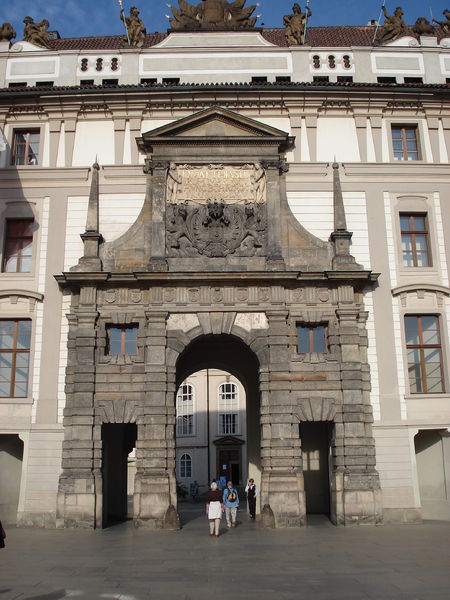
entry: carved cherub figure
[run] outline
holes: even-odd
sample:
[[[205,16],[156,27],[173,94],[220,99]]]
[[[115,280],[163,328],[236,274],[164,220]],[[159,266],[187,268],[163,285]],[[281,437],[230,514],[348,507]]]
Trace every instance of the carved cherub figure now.
[[[450,32],[450,10],[446,9],[443,11],[443,15],[446,17],[446,21],[440,21],[433,19],[433,22],[440,26],[444,33],[449,34]]]
[[[130,9],[130,14],[127,18],[121,10],[120,17],[126,26],[128,31],[129,41],[131,47],[142,47],[145,41],[146,33],[146,29],[142,21],[139,17],[139,11],[137,7],[133,6]],[[123,37],[123,45],[128,47],[128,37]]]
[[[12,39],[16,37],[16,32],[11,24],[7,22],[6,22],[1,25],[0,30],[0,42],[3,41],[8,41],[8,43]]]
[[[171,162],[167,173],[167,192],[166,201],[172,204],[176,204],[177,198],[178,189],[182,182],[181,176],[179,174],[177,165],[173,162]]]
[[[292,7],[293,14],[283,16],[283,22],[286,28],[285,34],[288,45],[300,45],[304,44],[305,36],[305,32],[307,20],[311,17],[312,11],[308,5],[305,12],[302,12],[300,5],[296,3]]]
[[[50,24],[48,20],[44,19],[39,23],[34,23],[34,20],[30,16],[26,16],[24,20],[25,25],[24,32],[24,40],[33,44],[39,46],[46,48],[50,48],[50,37],[47,31]]]
[[[396,39],[402,35],[406,35],[408,30],[406,23],[403,19],[403,10],[401,7],[397,7],[393,15],[389,15],[384,4],[382,9],[385,16],[385,20],[380,39],[379,38],[380,43],[387,43]]]

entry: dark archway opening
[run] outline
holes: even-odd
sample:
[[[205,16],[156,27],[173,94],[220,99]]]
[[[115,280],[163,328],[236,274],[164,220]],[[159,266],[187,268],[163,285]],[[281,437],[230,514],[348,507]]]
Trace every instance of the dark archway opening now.
[[[259,362],[256,356],[243,341],[231,335],[205,335],[191,343],[179,357],[176,367],[176,388],[184,387],[188,399],[191,384],[197,394],[196,383],[202,373],[207,377],[207,398],[199,399],[192,438],[176,435],[179,430],[178,415],[175,435],[177,448],[176,473],[178,485],[182,474],[187,475],[186,464],[192,477],[185,480],[188,491],[192,481],[200,482],[200,501],[212,479],[232,479],[240,492],[242,510],[245,510],[244,485],[250,476],[260,485],[261,462],[259,370]],[[233,386],[240,388],[238,408],[221,408],[221,397],[233,404]],[[183,502],[179,502],[178,510],[183,525],[191,518],[183,513],[188,508]],[[177,393],[176,401],[178,410],[180,397]]]
[[[128,518],[128,456],[135,446],[137,437],[137,425],[133,423],[124,424],[102,424],[102,452],[103,514],[102,523],[103,527],[124,521]]]
[[[302,446],[302,451],[303,469],[306,503],[306,510],[307,514],[314,515],[321,514],[330,516],[330,464],[331,452],[330,454],[332,427],[331,423],[325,422],[305,422],[300,424],[300,434]]]

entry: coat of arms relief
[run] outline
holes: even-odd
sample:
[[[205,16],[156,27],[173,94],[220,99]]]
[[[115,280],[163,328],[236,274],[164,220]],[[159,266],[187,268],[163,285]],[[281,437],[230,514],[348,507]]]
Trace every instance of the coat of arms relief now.
[[[167,173],[166,196],[166,244],[168,257],[193,257],[197,256],[224,257],[231,254],[244,257],[266,255],[266,246],[267,215],[266,208],[266,173],[261,163],[238,165],[211,164],[207,165],[178,165],[171,162]]]

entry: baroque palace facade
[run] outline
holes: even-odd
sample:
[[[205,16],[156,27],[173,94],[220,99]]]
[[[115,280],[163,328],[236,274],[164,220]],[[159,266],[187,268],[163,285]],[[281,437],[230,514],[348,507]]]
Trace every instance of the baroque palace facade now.
[[[260,523],[273,527],[305,525],[308,513],[323,512],[336,524],[418,521],[422,518],[450,519],[450,347],[450,169],[450,37],[448,20],[433,27],[423,19],[408,28],[398,10],[380,27],[305,27],[308,16],[296,4],[283,29],[257,29],[252,7],[207,0],[196,7],[180,1],[167,34],[147,34],[136,8],[126,18],[129,40],[118,36],[63,39],[27,17],[24,39],[14,42],[14,30],[6,23],[0,29],[0,226],[2,261],[0,280],[0,517],[23,526],[99,527],[127,513],[127,456],[134,452],[133,517],[137,526],[178,528],[177,484],[224,475],[241,481],[252,475],[260,488]],[[200,370],[216,378],[214,405],[193,396]]]

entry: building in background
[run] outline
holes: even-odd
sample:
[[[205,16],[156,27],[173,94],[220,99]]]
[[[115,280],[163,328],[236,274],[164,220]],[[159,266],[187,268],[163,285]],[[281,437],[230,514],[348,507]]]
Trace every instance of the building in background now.
[[[218,15],[212,3],[204,2],[193,20],[181,10],[174,14],[171,33],[146,35],[137,13],[130,15],[130,47],[119,36],[63,39],[48,34],[46,24],[27,23],[24,40],[13,43],[11,28],[2,26],[0,46],[0,227],[1,238],[0,317],[0,511],[3,520],[25,526],[100,526],[127,514],[127,489],[133,492],[133,517],[137,526],[177,527],[177,484],[222,475],[241,481],[252,475],[260,486],[261,522],[268,527],[305,525],[308,513],[325,513],[337,524],[419,521],[423,518],[450,519],[450,382],[449,378],[450,144],[450,39],[448,22],[428,29],[422,20],[411,29],[398,14],[381,27],[309,27],[305,30],[306,15],[296,9],[285,20],[285,29],[255,29],[251,10],[242,8]],[[135,457],[133,487],[127,479],[129,453]]]

